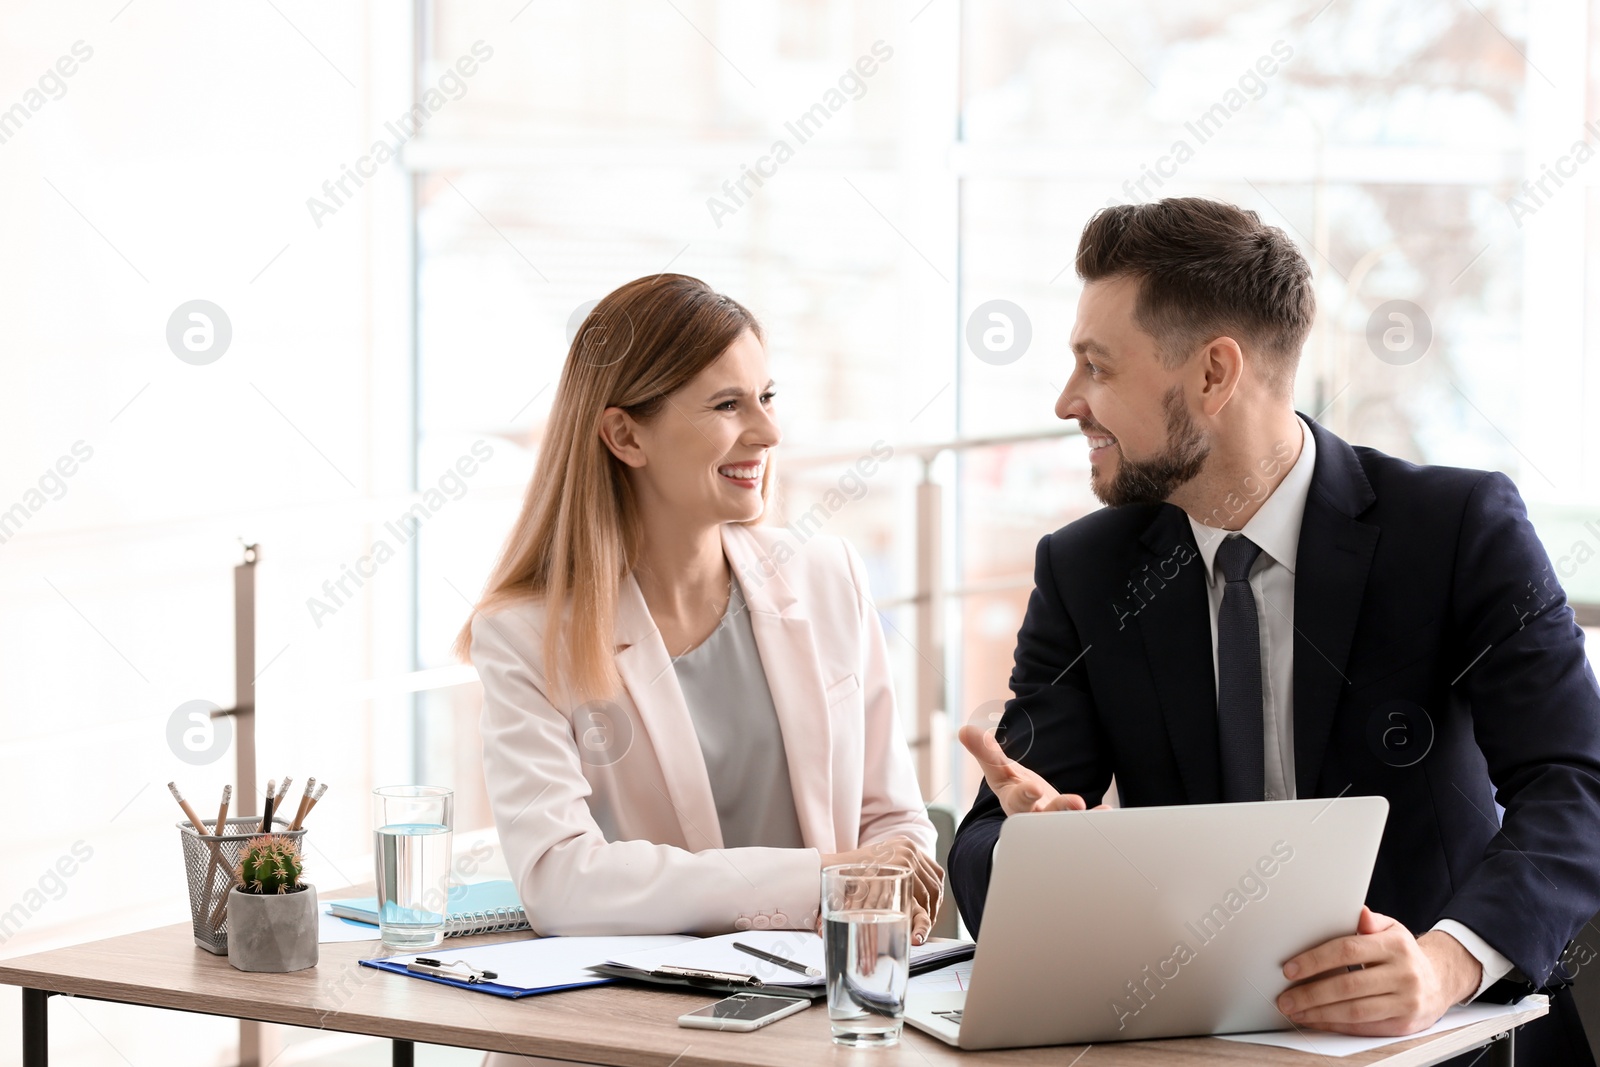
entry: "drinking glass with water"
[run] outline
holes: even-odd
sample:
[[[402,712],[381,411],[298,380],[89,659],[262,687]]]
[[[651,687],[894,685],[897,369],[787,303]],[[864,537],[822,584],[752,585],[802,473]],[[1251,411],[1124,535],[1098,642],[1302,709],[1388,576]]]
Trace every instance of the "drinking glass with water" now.
[[[901,1034],[908,977],[913,872],[905,867],[869,864],[832,866],[822,870],[822,907],[828,1008],[834,1043],[858,1047],[885,1047],[897,1044]]]
[[[384,945],[414,949],[432,948],[441,942],[449,897],[453,828],[453,790],[444,787],[404,785],[374,789],[375,859],[380,932]]]

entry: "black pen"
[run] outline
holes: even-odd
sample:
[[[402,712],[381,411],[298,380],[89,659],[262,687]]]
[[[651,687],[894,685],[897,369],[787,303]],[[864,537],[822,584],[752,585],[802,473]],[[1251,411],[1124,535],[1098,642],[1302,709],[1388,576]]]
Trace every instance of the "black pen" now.
[[[807,966],[797,962],[739,942],[733,942],[733,948],[755,957],[809,977],[821,977],[822,973],[818,968]]]

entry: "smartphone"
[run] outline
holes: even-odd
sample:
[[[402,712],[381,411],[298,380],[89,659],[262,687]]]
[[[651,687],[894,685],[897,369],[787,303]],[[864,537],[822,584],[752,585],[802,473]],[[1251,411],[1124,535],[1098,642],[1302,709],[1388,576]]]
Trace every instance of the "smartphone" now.
[[[784,1017],[799,1012],[810,1005],[810,999],[770,996],[748,993],[738,993],[698,1010],[679,1016],[679,1026],[742,1032],[752,1031]]]

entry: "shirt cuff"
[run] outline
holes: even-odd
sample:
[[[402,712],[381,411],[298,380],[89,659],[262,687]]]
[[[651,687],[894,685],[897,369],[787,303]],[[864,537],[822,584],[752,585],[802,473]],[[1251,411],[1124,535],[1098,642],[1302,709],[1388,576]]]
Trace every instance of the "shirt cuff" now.
[[[1482,975],[1478,989],[1460,1003],[1468,1003],[1480,996],[1488,987],[1507,975],[1513,968],[1512,963],[1469,928],[1454,919],[1440,919],[1432,929],[1446,933],[1456,939],[1481,965]]]

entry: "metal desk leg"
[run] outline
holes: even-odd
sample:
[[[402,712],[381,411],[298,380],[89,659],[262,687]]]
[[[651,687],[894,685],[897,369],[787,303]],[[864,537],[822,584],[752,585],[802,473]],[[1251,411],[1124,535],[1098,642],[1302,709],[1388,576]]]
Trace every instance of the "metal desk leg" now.
[[[407,1040],[393,1039],[392,1063],[393,1067],[414,1067],[414,1042]]]
[[[1514,1067],[1515,1059],[1514,1031],[1508,1031],[1493,1042],[1488,1049],[1487,1067]]]
[[[23,1004],[22,1040],[23,1044],[23,1067],[48,1067],[48,997],[50,993],[44,990],[24,988],[22,992]]]

